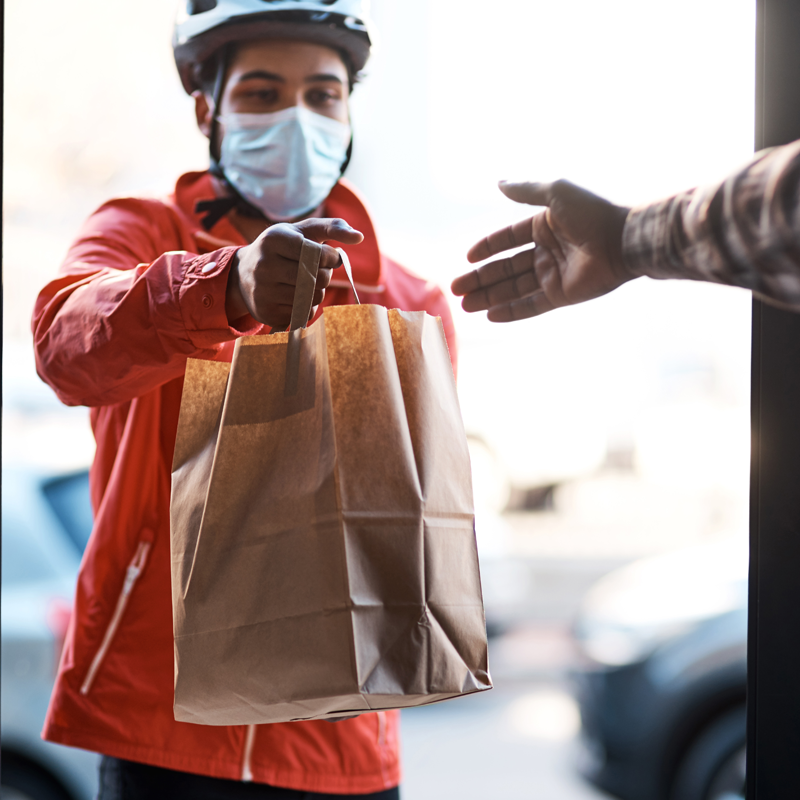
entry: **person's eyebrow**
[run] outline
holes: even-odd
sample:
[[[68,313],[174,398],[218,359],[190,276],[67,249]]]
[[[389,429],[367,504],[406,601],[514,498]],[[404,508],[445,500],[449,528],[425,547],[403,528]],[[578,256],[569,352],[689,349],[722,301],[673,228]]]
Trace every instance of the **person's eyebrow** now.
[[[238,80],[240,82],[253,79],[261,79],[286,83],[286,79],[280,75],[263,70],[251,70],[241,76]]]
[[[343,85],[343,81],[337,76],[333,74],[324,73],[320,73],[309,76],[305,78],[305,83],[320,82],[324,81],[331,82],[335,82]]]

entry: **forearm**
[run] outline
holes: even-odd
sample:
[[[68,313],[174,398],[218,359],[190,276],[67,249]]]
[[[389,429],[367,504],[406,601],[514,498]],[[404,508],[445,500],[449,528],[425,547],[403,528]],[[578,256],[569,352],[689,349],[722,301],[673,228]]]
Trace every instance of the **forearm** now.
[[[659,202],[633,209],[628,215],[623,232],[623,259],[631,273],[656,278],[679,278],[708,281],[746,288],[767,299],[800,310],[800,141],[762,154],[742,170],[715,186],[691,190]]]
[[[227,265],[234,251],[230,248],[202,256],[185,253],[167,253],[132,269],[101,268],[93,272],[87,263],[87,274],[67,274],[47,286],[40,295],[35,311],[33,326],[38,372],[66,404],[95,406],[122,402],[142,394],[182,374],[187,356],[213,358],[220,345],[242,333],[229,327],[225,311]]]

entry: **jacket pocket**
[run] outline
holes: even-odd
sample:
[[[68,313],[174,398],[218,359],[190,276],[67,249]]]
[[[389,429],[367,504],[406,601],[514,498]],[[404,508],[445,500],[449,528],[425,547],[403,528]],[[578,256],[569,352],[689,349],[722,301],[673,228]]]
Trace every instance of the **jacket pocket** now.
[[[140,541],[135,554],[127,568],[124,581],[113,614],[80,689],[81,695],[88,695],[97,673],[109,649],[118,628],[133,589],[145,566],[152,544],[152,533],[147,531],[146,536]]]

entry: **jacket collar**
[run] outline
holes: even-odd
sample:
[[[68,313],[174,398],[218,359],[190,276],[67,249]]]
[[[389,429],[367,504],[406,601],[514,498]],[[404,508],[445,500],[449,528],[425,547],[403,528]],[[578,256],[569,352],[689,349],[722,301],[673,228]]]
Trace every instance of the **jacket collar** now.
[[[364,234],[364,241],[358,245],[341,245],[349,257],[357,289],[368,291],[381,291],[381,258],[376,233],[365,204],[353,188],[345,180],[339,180],[325,202],[324,211],[330,217],[339,217]],[[195,204],[200,200],[214,199],[215,195],[211,175],[207,172],[188,172],[179,178],[171,200],[190,223],[194,233],[201,232],[201,239],[205,233],[200,220],[200,214],[195,212]],[[246,241],[226,216],[220,219],[208,233],[215,239],[231,245],[244,246]],[[348,284],[335,278],[331,285]]]

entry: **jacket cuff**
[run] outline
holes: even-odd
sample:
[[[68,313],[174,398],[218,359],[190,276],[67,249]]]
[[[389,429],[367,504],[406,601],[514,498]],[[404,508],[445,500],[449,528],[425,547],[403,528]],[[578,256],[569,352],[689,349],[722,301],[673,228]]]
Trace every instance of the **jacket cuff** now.
[[[239,247],[223,248],[204,255],[192,257],[185,265],[184,276],[179,289],[179,301],[186,333],[193,345],[199,349],[206,349],[241,336],[255,334],[261,331],[263,326],[247,315],[230,324],[225,309],[228,278],[232,259]]]
[[[625,266],[633,276],[646,276],[657,279],[683,278],[699,279],[689,256],[691,252],[690,242],[684,226],[685,209],[692,197],[691,190],[648,205],[633,208],[628,214],[623,229],[622,253]]]
[[[629,272],[637,277],[646,275],[654,277],[653,272],[659,256],[663,251],[664,226],[665,218],[658,207],[650,206],[641,206],[630,210],[624,224],[622,248],[623,260]]]

